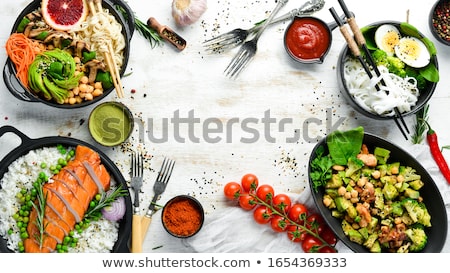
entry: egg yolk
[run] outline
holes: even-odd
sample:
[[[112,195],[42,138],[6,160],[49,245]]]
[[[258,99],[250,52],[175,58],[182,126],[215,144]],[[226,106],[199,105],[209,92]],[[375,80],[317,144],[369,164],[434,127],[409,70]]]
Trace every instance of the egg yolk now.
[[[382,41],[383,49],[388,53],[394,53],[394,48],[399,42],[400,38],[398,34],[394,31],[388,31],[384,36]]]
[[[421,48],[415,41],[411,40],[404,40],[403,42],[399,44],[399,49],[402,55],[403,56],[411,60],[415,60],[419,57],[421,52]]]

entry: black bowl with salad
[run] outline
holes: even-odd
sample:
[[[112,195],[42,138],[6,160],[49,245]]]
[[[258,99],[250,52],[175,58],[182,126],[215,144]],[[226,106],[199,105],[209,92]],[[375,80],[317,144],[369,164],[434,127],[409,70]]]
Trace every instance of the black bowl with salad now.
[[[417,29],[409,23],[393,21],[381,21],[366,26],[361,29],[371,56],[382,74],[382,81],[371,68],[373,76],[371,80],[358,60],[351,55],[348,46],[344,46],[338,58],[337,75],[340,90],[351,106],[360,113],[370,118],[382,120],[394,119],[397,115],[395,106],[402,116],[414,114],[424,107],[433,94],[439,80],[438,62],[436,54],[436,49],[432,41],[426,37]],[[365,52],[361,51],[362,57],[366,59]],[[374,85],[378,83],[379,89]]]
[[[359,253],[423,252],[434,253],[441,252],[446,240],[448,223],[446,209],[441,195],[431,176],[415,158],[403,149],[384,139],[365,132],[361,126],[347,131],[334,131],[316,145],[311,154],[308,171],[311,192],[318,209],[326,221],[341,241],[353,251]]]

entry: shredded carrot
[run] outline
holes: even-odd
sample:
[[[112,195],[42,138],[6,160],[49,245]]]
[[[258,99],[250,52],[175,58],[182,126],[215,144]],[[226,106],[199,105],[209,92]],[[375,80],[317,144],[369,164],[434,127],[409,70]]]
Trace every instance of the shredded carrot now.
[[[16,69],[16,74],[17,78],[21,81],[24,86],[28,88],[28,69],[31,64],[34,60],[36,55],[35,47],[31,40],[22,33],[12,33],[6,43],[6,51],[9,57],[14,64]]]

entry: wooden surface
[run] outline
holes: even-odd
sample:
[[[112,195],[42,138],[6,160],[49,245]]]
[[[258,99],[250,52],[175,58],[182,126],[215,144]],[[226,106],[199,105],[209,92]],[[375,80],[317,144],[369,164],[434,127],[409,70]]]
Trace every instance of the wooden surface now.
[[[238,1],[210,0],[205,14],[193,25],[183,28],[177,28],[171,15],[170,1],[151,1],[130,0],[126,1],[142,21],[146,22],[149,17],[154,17],[163,25],[169,26],[187,41],[187,47],[181,52],[166,42],[154,48],[136,31],[131,41],[131,52],[126,75],[122,80],[126,97],[118,99],[114,92],[104,100],[122,101],[130,108],[136,119],[135,130],[127,143],[115,148],[98,147],[111,157],[125,176],[129,180],[130,151],[140,148],[146,155],[141,205],[143,215],[153,195],[152,187],[164,157],[169,157],[177,162],[166,190],[157,203],[161,205],[174,196],[180,194],[189,194],[197,197],[204,207],[207,219],[219,211],[230,209],[230,204],[224,200],[222,189],[226,182],[239,179],[247,172],[255,173],[263,182],[272,184],[277,192],[308,195],[306,166],[312,149],[318,140],[334,129],[346,130],[361,124],[367,131],[388,139],[407,150],[412,144],[403,138],[393,121],[373,121],[359,114],[350,107],[340,93],[337,82],[336,65],[339,53],[344,45],[344,40],[338,30],[334,30],[332,46],[323,64],[303,65],[291,61],[283,46],[283,35],[288,22],[269,27],[260,39],[256,56],[237,80],[229,80],[222,73],[236,50],[221,54],[207,54],[201,45],[204,40],[237,27],[248,28],[269,15],[276,2],[271,0],[244,0]],[[354,13],[360,27],[381,20],[405,21],[409,10],[409,21],[434,42],[437,48],[441,80],[430,102],[430,122],[438,133],[441,146],[450,144],[450,128],[447,121],[450,99],[448,87],[450,83],[450,49],[438,43],[431,35],[428,25],[428,14],[434,0],[389,1],[379,0],[369,6],[364,1],[346,0],[347,5]],[[94,105],[82,109],[64,110],[49,107],[43,104],[23,102],[12,96],[0,81],[0,126],[13,125],[31,138],[53,135],[69,136],[95,143],[88,133],[87,120]],[[154,216],[143,246],[143,252],[186,252],[193,251],[182,241],[170,236],[161,225],[161,215],[158,211]],[[0,44],[4,44],[18,15],[30,1],[3,1],[0,11]],[[314,15],[329,23],[333,19],[328,9],[333,6],[341,14],[341,10],[337,1],[327,0],[326,6]],[[18,142],[15,138],[3,137],[0,141],[0,157],[6,155]],[[280,11],[280,15],[301,5],[302,1],[292,0]],[[191,127],[186,121],[176,126],[170,120],[178,116],[187,120],[193,117]],[[445,197],[450,187],[438,176],[442,193]],[[4,64],[7,56],[3,49],[0,53],[0,63]],[[406,118],[412,131],[414,123],[414,115]],[[450,239],[448,239],[444,252],[450,252]],[[213,131],[218,126],[223,126],[221,132]],[[165,132],[168,140],[159,141]],[[450,151],[444,151],[445,156],[450,160]],[[269,115],[275,122],[266,122]],[[168,128],[164,129],[164,122],[168,122]]]

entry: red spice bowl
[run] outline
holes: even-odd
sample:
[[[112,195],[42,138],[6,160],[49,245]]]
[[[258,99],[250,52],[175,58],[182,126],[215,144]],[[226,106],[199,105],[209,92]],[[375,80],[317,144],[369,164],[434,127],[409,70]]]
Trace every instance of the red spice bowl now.
[[[438,0],[433,6],[430,12],[429,17],[429,26],[432,33],[435,38],[440,42],[448,46],[450,45],[450,0]]]
[[[204,211],[200,202],[192,196],[186,195],[179,195],[169,200],[163,208],[161,216],[163,226],[168,233],[175,237],[184,238],[192,237],[200,231],[204,221]]]
[[[328,24],[318,18],[310,16],[296,16],[292,21],[285,31],[284,42],[285,49],[291,58],[297,62],[309,64],[314,63],[322,63],[330,48],[332,43],[332,31],[337,25],[332,23]]]

